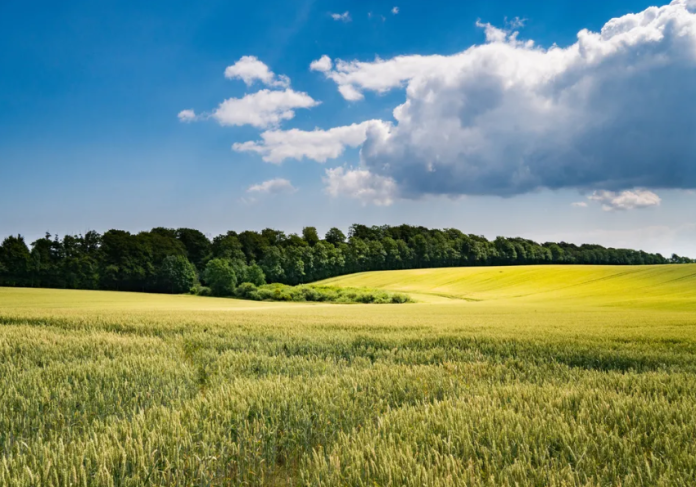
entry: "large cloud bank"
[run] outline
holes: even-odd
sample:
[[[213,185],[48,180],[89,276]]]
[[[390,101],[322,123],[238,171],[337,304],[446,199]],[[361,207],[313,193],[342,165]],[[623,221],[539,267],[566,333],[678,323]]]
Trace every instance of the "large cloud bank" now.
[[[397,123],[386,137],[371,131],[363,147],[364,164],[373,172],[395,178],[405,194],[481,194],[512,195],[544,188],[566,188],[622,190],[638,187],[675,188],[696,187],[696,14],[683,1],[609,21],[599,33],[579,32],[578,42],[567,48],[538,49],[507,37],[453,56],[439,68],[408,80],[407,101],[393,112]]]
[[[696,188],[696,1],[677,0],[668,5],[610,20],[599,32],[579,31],[577,42],[567,47],[539,48],[530,41],[520,41],[518,35],[483,23],[487,42],[451,56],[404,56],[369,62],[332,60],[326,55],[310,66],[335,83],[345,99],[358,102],[369,92],[381,93],[405,87],[406,101],[394,109],[394,122],[371,121],[357,130],[343,127],[311,132],[292,131],[264,133],[260,141],[236,145],[236,150],[254,150],[271,162],[304,157],[322,162],[343,153],[343,146],[362,142],[360,173],[353,178],[347,170],[328,177],[337,193],[344,187],[357,194],[360,181],[392,181],[401,196],[415,198],[425,194],[510,196],[542,189],[574,188],[583,191],[601,191],[604,206],[622,208],[655,206],[656,199],[643,204],[644,193],[633,202],[613,202],[627,189]],[[310,140],[331,140],[330,150],[317,150]],[[352,132],[353,138],[335,136],[342,131]]]

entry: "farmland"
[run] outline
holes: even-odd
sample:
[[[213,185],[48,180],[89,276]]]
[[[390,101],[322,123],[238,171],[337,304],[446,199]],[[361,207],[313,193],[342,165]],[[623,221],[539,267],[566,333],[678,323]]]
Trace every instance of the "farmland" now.
[[[411,294],[418,303],[357,305],[242,301],[231,299],[107,292],[0,288],[0,486],[139,485],[432,485],[513,486],[696,485],[696,265],[664,266],[549,266],[428,269],[354,274],[321,282],[335,286],[367,287]]]

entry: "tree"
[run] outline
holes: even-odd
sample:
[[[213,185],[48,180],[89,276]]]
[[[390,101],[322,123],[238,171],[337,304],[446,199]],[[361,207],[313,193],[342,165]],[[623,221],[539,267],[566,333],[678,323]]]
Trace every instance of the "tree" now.
[[[317,231],[315,227],[304,227],[302,232],[303,240],[307,242],[312,247],[317,244],[320,240]]]
[[[142,291],[148,290],[148,284],[152,283],[155,272],[152,249],[148,234],[133,235],[128,232],[119,230],[109,230],[103,235],[100,250],[101,270],[100,274],[102,287],[108,289]]]
[[[12,236],[8,237],[3,241],[0,256],[3,258],[1,263],[5,270],[5,275],[3,279],[3,284],[13,286],[28,286],[30,283],[30,263],[31,255],[22,235],[17,235],[17,237]]]
[[[554,243],[548,246],[548,248],[551,254],[552,261],[555,263],[563,262],[564,258],[564,252],[562,248],[558,245]]]
[[[333,227],[326,233],[325,240],[319,240],[315,227],[304,227],[301,236],[267,228],[261,231],[229,232],[215,237],[211,243],[199,230],[181,228],[177,230],[159,227],[136,235],[120,230],[109,230],[102,236],[92,230],[83,236],[47,236],[34,241],[30,252],[21,236],[6,238],[0,246],[0,285],[166,292],[185,292],[192,279],[185,261],[195,266],[202,281],[206,281],[206,269],[210,259],[223,260],[212,267],[226,276],[218,282],[217,294],[230,294],[236,282],[274,282],[296,284],[357,272],[381,269],[402,269],[472,265],[510,265],[555,263],[628,265],[680,263],[690,263],[691,259],[674,255],[670,258],[635,250],[607,248],[589,244],[577,245],[565,242],[540,244],[523,238],[498,238],[491,242],[483,236],[467,234],[455,229],[430,229],[420,226],[368,226],[356,224],[350,227],[348,242],[340,229]],[[168,258],[179,256],[176,262]],[[217,274],[211,270],[211,280]]]
[[[211,289],[212,293],[217,296],[231,296],[237,284],[237,276],[232,266],[231,262],[225,259],[212,259],[207,263],[205,270],[205,281]]]
[[[147,242],[151,250],[152,262],[155,267],[161,266],[165,258],[169,256],[186,256],[187,252],[186,248],[181,241],[177,240],[177,234],[176,230],[163,228],[156,228],[148,232],[142,232],[139,236],[143,241]]]
[[[333,227],[326,233],[325,238],[326,241],[334,245],[337,245],[345,242],[346,238],[344,234],[339,228]]]
[[[277,246],[283,244],[287,237],[284,232],[275,229],[267,228],[261,231],[261,235],[268,245],[273,246]]]
[[[62,258],[62,246],[58,238],[52,239],[50,234],[46,233],[45,237],[38,239],[32,243],[30,269],[31,285],[38,287],[56,287],[61,288],[65,287],[65,281],[62,269],[62,265],[64,261]]]
[[[196,270],[194,266],[186,257],[179,255],[173,255],[165,258],[159,270],[159,279],[162,289],[173,294],[188,292],[192,288],[196,281]]]
[[[245,231],[240,233],[237,237],[242,246],[242,250],[246,257],[246,261],[250,262],[259,260],[263,254],[263,250],[268,244],[260,233],[252,231]]]
[[[201,232],[195,229],[183,228],[176,229],[176,236],[186,249],[186,253],[190,262],[194,264],[199,271],[203,270],[208,261],[212,256],[212,246],[210,240]]]
[[[224,235],[219,235],[214,238],[211,248],[213,258],[219,258],[237,260],[246,260],[246,256],[242,250],[242,246],[235,232],[229,232]]]
[[[246,268],[244,277],[243,282],[251,283],[258,287],[264,285],[266,282],[266,278],[264,273],[260,266],[256,264],[252,264]]]
[[[61,257],[62,261],[61,268],[62,278],[66,287],[72,289],[99,289],[99,277],[98,244],[95,245],[95,236],[99,242],[101,238],[96,232],[89,232],[84,236],[74,236],[66,235],[63,239],[61,249]]]
[[[283,266],[284,258],[284,252],[282,248],[276,247],[269,247],[264,250],[264,255],[260,262],[260,266],[265,274],[266,278],[271,282],[284,282],[285,270]]]
[[[286,250],[283,268],[285,272],[286,282],[293,285],[303,283],[305,278],[305,262],[303,258],[302,246],[298,247],[291,247]]]

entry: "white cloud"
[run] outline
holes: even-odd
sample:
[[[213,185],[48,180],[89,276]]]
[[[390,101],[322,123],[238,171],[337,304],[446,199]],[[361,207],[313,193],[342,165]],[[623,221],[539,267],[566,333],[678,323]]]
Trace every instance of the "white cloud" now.
[[[371,62],[335,60],[334,69],[314,69],[324,72],[325,76],[336,83],[341,94],[348,100],[354,101],[363,98],[362,91],[374,91],[380,93],[384,93],[393,89],[402,87],[406,82],[420,78],[424,79],[432,77],[449,77],[472,65],[469,52],[478,48],[474,47],[462,53],[451,56],[434,55],[426,56],[417,55],[405,56],[398,56],[389,60],[383,60],[379,58]],[[508,42],[512,45],[519,45],[516,32],[511,33],[497,28],[489,24],[476,23],[483,29],[489,43],[504,43]],[[325,67],[332,60],[325,55],[310,65]],[[479,50],[487,46],[478,46]],[[526,45],[531,48],[532,43]]]
[[[588,206],[587,202],[582,202],[582,201],[580,202],[575,202],[571,203],[571,206],[579,208],[585,208]]]
[[[291,119],[295,116],[294,109],[301,108],[310,108],[320,104],[305,93],[288,89],[281,91],[273,91],[265,89],[252,94],[246,95],[242,98],[231,98],[223,101],[217,109],[212,113],[211,117],[218,121],[221,125],[250,125],[260,128],[264,128],[276,126],[282,121]]]
[[[331,58],[327,55],[323,55],[320,59],[313,61],[310,65],[310,70],[322,72],[326,72],[331,70],[333,66]]]
[[[233,65],[227,67],[225,71],[225,77],[229,79],[233,79],[237,78],[243,80],[246,85],[250,86],[257,80],[268,86],[275,87],[280,87],[284,88],[290,86],[290,79],[286,76],[282,75],[278,76],[273,73],[267,65],[254,56],[243,56]]]
[[[346,147],[356,147],[362,144],[370,131],[380,131],[385,132],[389,130],[389,124],[378,120],[371,120],[361,123],[348,126],[337,127],[327,130],[316,129],[312,131],[303,131],[298,129],[265,131],[261,135],[261,140],[233,144],[233,150],[240,152],[255,152],[261,155],[264,161],[274,163],[280,163],[287,159],[295,159],[299,160],[306,158],[320,162],[339,157],[344,151]]]
[[[191,122],[196,120],[197,119],[197,115],[196,115],[194,110],[190,109],[186,109],[184,110],[183,110],[178,113],[178,117],[179,121],[184,122]]]
[[[405,87],[405,101],[392,112],[396,121],[388,130],[369,132],[361,150],[362,164],[371,173],[394,179],[404,197],[417,197],[423,194],[470,195],[480,194],[509,196],[542,189],[576,188],[584,192],[596,189],[618,192],[640,188],[696,188],[696,82],[696,1],[676,0],[669,5],[609,20],[600,32],[580,31],[577,42],[565,48],[541,48],[518,39],[518,34],[481,23],[488,42],[451,56],[402,56],[369,62],[334,60],[333,67],[323,73],[336,83],[346,100],[359,100],[367,90],[379,93]]]
[[[589,200],[601,203],[604,211],[625,210],[629,210],[659,206],[661,202],[661,198],[658,195],[651,191],[639,189],[623,191],[619,193],[611,191],[596,191],[588,197]]]
[[[508,19],[506,16],[505,21],[506,25],[510,27],[512,29],[518,29],[524,27],[527,21],[527,19],[525,18],[515,17],[512,19]]]
[[[326,193],[334,197],[342,196],[360,200],[364,204],[374,204],[380,206],[390,206],[397,194],[397,188],[395,182],[390,178],[373,174],[364,169],[346,169],[342,167],[331,169],[327,169],[324,180]]]
[[[248,193],[280,194],[281,193],[292,193],[298,190],[291,184],[289,180],[281,178],[277,178],[275,179],[268,180],[261,183],[250,186],[247,190]]]
[[[341,14],[337,13],[334,13],[330,14],[333,19],[337,21],[348,22],[352,20],[348,11],[345,12]]]
[[[399,8],[398,6],[394,6],[391,11],[391,12],[393,15],[397,15],[399,12]]]

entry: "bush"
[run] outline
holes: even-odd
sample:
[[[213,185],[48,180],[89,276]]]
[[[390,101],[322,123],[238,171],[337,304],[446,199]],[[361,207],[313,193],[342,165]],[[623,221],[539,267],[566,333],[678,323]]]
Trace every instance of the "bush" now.
[[[357,303],[368,303],[381,304],[390,303],[397,304],[411,302],[408,296],[401,294],[393,294],[378,290],[334,287],[328,286],[314,286],[306,285],[290,286],[282,284],[270,284],[257,287],[253,283],[245,282],[237,287],[234,294],[237,298],[261,301],[312,302]]]
[[[211,296],[213,295],[212,291],[209,287],[205,286],[200,286],[200,285],[193,288],[192,287],[192,291],[199,296]]]
[[[257,287],[252,283],[248,282],[244,282],[237,287],[235,291],[235,296],[243,299],[260,300],[260,298]]]

